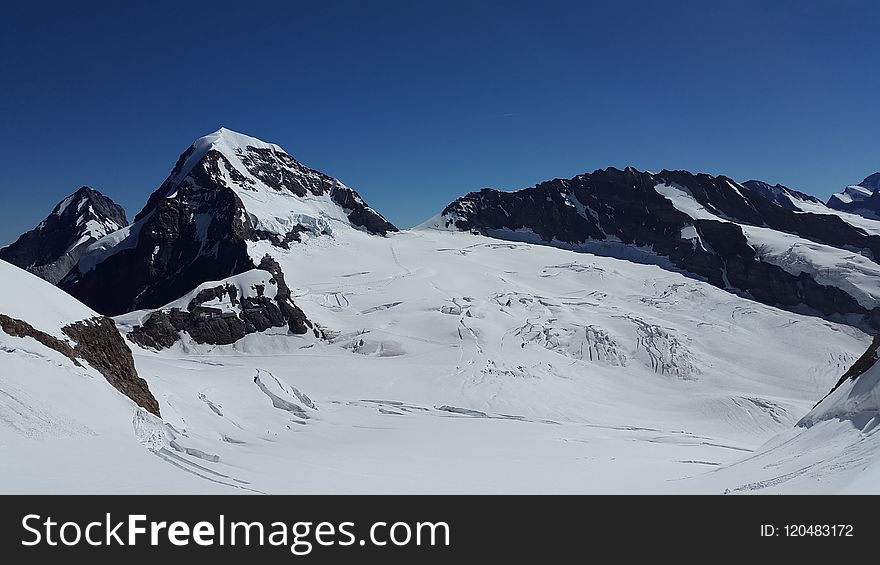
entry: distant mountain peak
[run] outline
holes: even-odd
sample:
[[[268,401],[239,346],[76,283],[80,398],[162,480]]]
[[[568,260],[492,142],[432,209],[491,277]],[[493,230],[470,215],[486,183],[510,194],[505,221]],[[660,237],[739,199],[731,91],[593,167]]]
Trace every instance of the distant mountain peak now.
[[[103,237],[128,225],[128,221],[124,209],[107,197],[91,187],[83,186],[59,202],[52,210],[50,214],[33,229],[19,237],[14,243],[0,250],[0,258],[35,274],[54,284],[63,279],[76,264],[81,256],[90,245]]]
[[[871,219],[880,219],[880,197],[877,193],[880,188],[880,172],[867,176],[860,184],[846,186],[843,191],[831,195],[827,203],[828,207],[838,210],[858,214]]]
[[[858,186],[869,189],[873,193],[880,189],[880,172],[876,172],[866,177]]]

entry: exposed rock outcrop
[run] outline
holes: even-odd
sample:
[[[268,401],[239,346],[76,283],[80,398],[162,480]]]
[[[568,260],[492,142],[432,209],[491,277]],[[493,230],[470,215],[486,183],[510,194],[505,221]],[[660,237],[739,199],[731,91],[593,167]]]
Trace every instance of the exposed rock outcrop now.
[[[84,361],[101,373],[112,386],[144,409],[158,416],[160,412],[158,403],[150,391],[147,382],[138,375],[131,352],[119,333],[113,321],[105,317],[98,317],[73,323],[62,328],[63,333],[73,340],[73,344],[37,329],[24,321],[0,313],[0,329],[9,335],[15,337],[29,337],[69,358],[77,366],[82,366],[80,360]]]
[[[4,314],[0,314],[0,329],[7,334],[14,337],[29,337],[34,339],[43,345],[58,352],[72,360],[75,365],[80,366],[75,350],[70,344],[53,336],[35,328],[25,321],[13,318]]]
[[[61,330],[75,342],[74,349],[76,356],[83,359],[104,375],[108,382],[123,394],[148,411],[158,416],[160,412],[158,403],[150,391],[147,382],[138,375],[131,352],[118,331],[113,321],[106,317],[97,317],[67,325]]]
[[[198,290],[185,308],[166,307],[151,313],[140,326],[136,326],[129,335],[130,339],[141,346],[154,349],[163,349],[171,346],[179,340],[182,332],[186,332],[197,344],[226,345],[234,343],[247,335],[286,326],[292,334],[305,334],[311,329],[319,338],[322,334],[293,302],[280,265],[268,255],[263,258],[257,269],[269,274],[265,283],[243,286],[242,290],[230,282]],[[219,308],[220,303],[226,307]]]

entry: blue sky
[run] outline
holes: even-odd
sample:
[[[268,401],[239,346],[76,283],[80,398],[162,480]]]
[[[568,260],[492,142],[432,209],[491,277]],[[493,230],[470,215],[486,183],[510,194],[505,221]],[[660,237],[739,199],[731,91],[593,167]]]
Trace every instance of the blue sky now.
[[[648,169],[679,168],[782,183],[823,197],[880,169],[880,43],[877,39],[880,3],[872,1],[643,1],[587,2],[447,1],[439,2],[222,2],[6,3],[0,22],[0,179],[4,198],[0,216],[0,243],[10,241],[44,217],[59,199],[86,184],[118,200],[133,217],[193,139],[224,126],[279,144],[305,164],[342,179],[396,224],[406,227],[433,215],[458,195],[487,186],[511,190],[608,166]]]

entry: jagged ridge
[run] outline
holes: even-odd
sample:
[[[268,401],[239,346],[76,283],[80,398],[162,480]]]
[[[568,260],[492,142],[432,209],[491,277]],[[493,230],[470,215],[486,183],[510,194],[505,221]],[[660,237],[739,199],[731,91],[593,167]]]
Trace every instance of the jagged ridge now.
[[[98,191],[88,187],[84,187],[62,200],[38,226],[22,235],[12,244],[0,250],[0,258],[29,271],[54,284],[63,279],[76,264],[89,245],[108,234],[129,225],[124,209]]]
[[[856,275],[880,270],[874,259],[880,257],[880,238],[848,223],[836,215],[797,212],[768,198],[764,190],[751,190],[727,177],[668,170],[655,173],[610,168],[568,179],[557,179],[511,193],[486,188],[457,199],[426,227],[466,230],[508,239],[520,239],[611,254],[626,254],[626,258],[661,263],[697,276],[717,286],[746,295],[764,303],[797,310],[805,306],[825,316],[855,315],[876,328],[880,326],[880,311],[875,294],[835,284],[828,284],[827,275],[818,265],[812,271],[789,257],[780,258],[767,250],[766,237],[779,238],[782,246],[789,245],[787,237],[795,234],[794,245],[820,244],[822,252],[848,254],[855,248],[863,254]]]
[[[267,242],[281,250],[306,239],[331,236],[337,229],[360,229],[375,235],[383,236],[398,229],[367,205],[357,193],[336,179],[303,166],[279,147],[225,129],[197,140],[180,158],[166,181],[153,193],[131,227],[111,235],[91,247],[73,271],[60,283],[61,287],[101,313],[115,315],[138,309],[161,307],[185,294],[203,282],[221,280],[256,268],[263,254],[253,256],[249,246],[256,242]]]

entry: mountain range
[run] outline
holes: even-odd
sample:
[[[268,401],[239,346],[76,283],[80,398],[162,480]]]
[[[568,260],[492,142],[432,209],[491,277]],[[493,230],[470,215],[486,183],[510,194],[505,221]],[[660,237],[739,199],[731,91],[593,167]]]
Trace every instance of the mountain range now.
[[[643,488],[650,492],[810,492],[875,491],[880,446],[871,435],[880,415],[875,366],[880,325],[880,172],[823,202],[786,186],[680,171],[600,170],[511,192],[488,188],[459,197],[431,219],[410,230],[399,230],[343,182],[303,165],[277,145],[222,128],[192,143],[129,225],[123,208],[87,186],[59,203],[44,221],[4,249],[0,342],[14,374],[0,381],[0,438],[22,462],[46,458],[29,438],[49,438],[74,471],[50,488],[69,492],[103,458],[102,449],[138,450],[124,477],[150,468],[155,475],[138,483],[143,491],[382,492],[426,491],[601,492]],[[44,490],[48,476],[0,464],[0,474],[21,490]],[[122,483],[102,475],[85,480],[85,489],[116,492]],[[624,471],[651,467],[654,477]],[[301,480],[289,483],[290,464]]]

